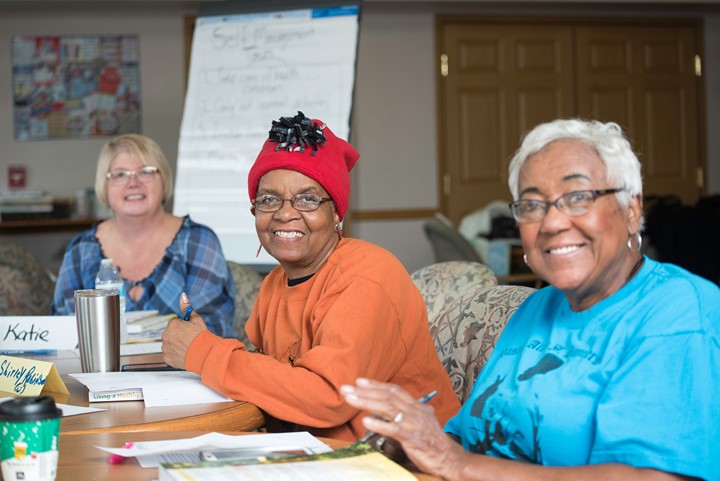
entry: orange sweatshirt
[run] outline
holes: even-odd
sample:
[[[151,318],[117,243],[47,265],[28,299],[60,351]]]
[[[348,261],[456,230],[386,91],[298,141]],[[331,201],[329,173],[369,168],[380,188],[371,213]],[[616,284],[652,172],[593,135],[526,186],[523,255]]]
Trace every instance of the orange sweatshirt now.
[[[341,384],[352,384],[360,376],[399,384],[417,398],[435,389],[439,392],[431,402],[439,421],[443,425],[460,407],[446,372],[440,362],[430,335],[425,304],[404,267],[391,253],[370,243],[356,239],[342,239],[327,261],[314,276],[299,285],[288,287],[288,279],[281,267],[275,268],[265,279],[246,327],[249,338],[263,353],[248,352],[239,340],[220,338],[208,331],[201,332],[191,344],[186,359],[186,369],[200,374],[205,384],[232,398],[252,402],[274,418],[295,424],[294,429],[307,430],[317,436],[350,440],[359,438],[366,432],[360,421],[366,414],[345,403],[339,391]]]

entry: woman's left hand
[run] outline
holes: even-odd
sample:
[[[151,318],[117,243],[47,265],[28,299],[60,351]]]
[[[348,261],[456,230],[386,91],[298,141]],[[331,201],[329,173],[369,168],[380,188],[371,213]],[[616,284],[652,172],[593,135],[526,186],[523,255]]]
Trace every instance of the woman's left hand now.
[[[162,347],[163,359],[166,364],[176,368],[185,369],[185,359],[190,345],[197,335],[201,332],[208,329],[203,319],[200,315],[193,311],[188,321],[175,317],[170,320],[162,336]],[[190,301],[184,292],[179,303],[181,313],[190,305]]]
[[[420,469],[428,473],[444,477],[460,468],[466,454],[462,447],[443,431],[436,418],[432,407],[421,403],[397,385],[358,378],[355,386],[343,385],[341,391],[348,403],[357,408],[368,411],[374,415],[363,418],[363,423],[368,430],[393,439],[400,443],[409,459]]]

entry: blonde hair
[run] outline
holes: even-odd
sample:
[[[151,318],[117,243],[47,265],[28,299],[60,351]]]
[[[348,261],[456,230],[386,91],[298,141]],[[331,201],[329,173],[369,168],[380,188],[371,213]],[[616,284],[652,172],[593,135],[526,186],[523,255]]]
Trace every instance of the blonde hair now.
[[[106,143],[101,150],[97,167],[95,185],[96,196],[105,206],[109,207],[107,195],[107,174],[113,160],[120,154],[126,152],[136,156],[144,166],[158,167],[158,172],[163,183],[163,203],[167,202],[172,195],[173,187],[173,180],[172,173],[166,158],[158,144],[153,140],[146,136],[138,134],[126,134],[114,138]]]

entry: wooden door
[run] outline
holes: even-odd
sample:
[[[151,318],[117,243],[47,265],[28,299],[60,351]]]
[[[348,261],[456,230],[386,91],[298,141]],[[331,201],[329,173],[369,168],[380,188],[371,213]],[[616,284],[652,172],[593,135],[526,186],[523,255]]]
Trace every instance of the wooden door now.
[[[694,28],[688,27],[626,27],[589,26],[577,28],[577,83],[578,113],[581,117],[616,122],[622,126],[630,138],[643,165],[644,191],[646,196],[654,194],[675,194],[688,204],[694,204],[702,193],[702,171],[701,146],[704,138],[699,127],[699,81],[695,71],[695,57],[697,50]]]
[[[639,19],[541,19],[469,17],[439,17],[437,21],[438,83],[440,202],[441,211],[456,223],[466,214],[497,199],[508,199],[507,166],[523,135],[538,123],[562,117],[579,117],[618,122],[626,131],[643,163],[645,194],[676,194],[686,203],[694,203],[703,191],[702,172],[705,162],[702,83],[695,75],[695,55],[702,43],[700,26],[693,20],[654,21]]]
[[[454,25],[450,24],[439,27],[438,50],[444,56],[440,68],[447,70],[439,76],[439,102],[441,211],[456,224],[466,214],[495,200],[510,200],[507,178],[508,161],[518,147],[521,136],[536,124],[559,117],[570,116],[575,110],[573,103],[572,33],[570,27],[535,26]]]

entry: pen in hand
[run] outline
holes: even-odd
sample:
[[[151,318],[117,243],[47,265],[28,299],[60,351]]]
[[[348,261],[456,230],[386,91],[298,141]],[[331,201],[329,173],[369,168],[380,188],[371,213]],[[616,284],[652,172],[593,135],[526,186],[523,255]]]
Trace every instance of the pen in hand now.
[[[429,402],[437,393],[437,390],[433,390],[433,391],[419,398],[418,397],[418,402],[425,404]]]
[[[186,308],[182,318],[185,321],[189,321],[191,312],[193,311],[193,307],[190,305],[189,304]]]
[[[417,401],[423,404],[428,403],[437,393],[437,389],[425,395],[420,397]],[[374,437],[378,436],[376,432],[371,431],[367,431],[366,435],[361,438],[359,442],[368,442]],[[394,420],[393,418],[393,422],[400,422],[402,417],[402,413],[398,413],[398,414]],[[378,447],[381,447],[384,442],[384,436],[379,436]],[[397,419],[399,415],[400,419]],[[372,415],[376,418],[377,416]]]

